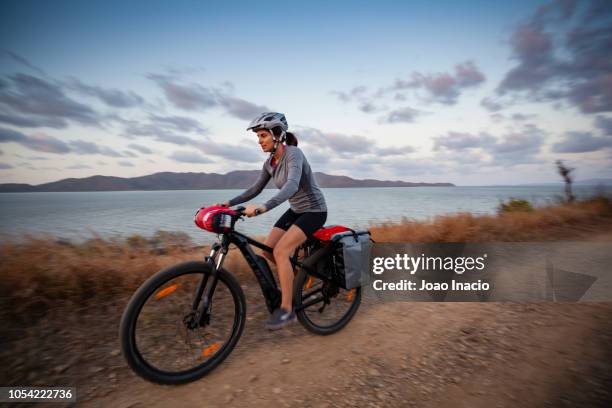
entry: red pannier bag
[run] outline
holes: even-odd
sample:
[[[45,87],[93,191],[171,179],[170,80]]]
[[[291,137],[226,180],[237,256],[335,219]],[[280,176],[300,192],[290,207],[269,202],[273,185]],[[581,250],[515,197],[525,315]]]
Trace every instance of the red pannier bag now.
[[[348,231],[351,231],[351,229],[343,226],[335,225],[323,227],[316,231],[313,235],[317,239],[325,242],[330,241],[335,234]]]
[[[195,216],[194,223],[200,228],[215,233],[225,233],[232,230],[236,218],[237,212],[226,207],[220,206],[211,206],[209,207],[204,207],[198,210]]]

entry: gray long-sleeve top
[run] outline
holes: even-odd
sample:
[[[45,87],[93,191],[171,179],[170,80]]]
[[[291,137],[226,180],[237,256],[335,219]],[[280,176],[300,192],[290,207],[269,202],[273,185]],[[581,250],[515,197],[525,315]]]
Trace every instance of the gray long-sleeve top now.
[[[264,204],[268,211],[287,200],[295,213],[327,211],[325,199],[314,177],[309,164],[301,150],[296,146],[287,145],[278,163],[273,167],[271,163],[272,155],[267,159],[256,182],[243,193],[229,201],[230,206],[243,203],[259,195],[271,178],[280,191]]]

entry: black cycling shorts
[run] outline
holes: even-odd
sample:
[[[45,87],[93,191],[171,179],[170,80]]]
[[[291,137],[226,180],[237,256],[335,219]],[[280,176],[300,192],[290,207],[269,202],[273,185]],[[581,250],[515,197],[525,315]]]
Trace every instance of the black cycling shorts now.
[[[290,209],[288,209],[279,219],[274,226],[283,230],[287,231],[291,225],[296,225],[304,232],[307,237],[310,237],[313,233],[319,229],[325,224],[327,217],[327,212],[311,212],[297,213]]]

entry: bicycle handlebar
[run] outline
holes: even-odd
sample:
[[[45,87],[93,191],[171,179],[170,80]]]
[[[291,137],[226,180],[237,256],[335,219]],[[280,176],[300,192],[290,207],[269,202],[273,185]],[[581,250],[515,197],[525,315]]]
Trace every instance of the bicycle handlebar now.
[[[235,209],[239,217],[243,217],[245,214],[244,212],[246,208],[244,206],[240,206]]]
[[[235,209],[239,218],[241,218],[246,215],[244,211],[247,209],[243,206],[240,206]],[[256,209],[255,211],[255,215],[259,215],[263,213],[262,212],[260,209]]]

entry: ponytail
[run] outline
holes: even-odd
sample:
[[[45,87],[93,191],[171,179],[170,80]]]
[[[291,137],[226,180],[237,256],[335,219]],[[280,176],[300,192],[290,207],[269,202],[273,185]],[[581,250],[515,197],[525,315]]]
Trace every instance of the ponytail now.
[[[298,141],[296,136],[293,133],[289,132],[285,132],[285,138],[286,136],[285,142],[287,145],[296,146],[298,145]],[[277,126],[271,129],[273,136],[278,137],[282,136],[281,135],[283,130],[280,126]]]
[[[286,132],[286,144],[289,145],[294,146],[298,146],[298,142],[297,138],[294,134],[290,132]]]

